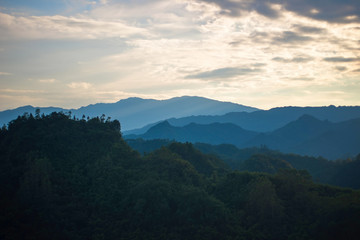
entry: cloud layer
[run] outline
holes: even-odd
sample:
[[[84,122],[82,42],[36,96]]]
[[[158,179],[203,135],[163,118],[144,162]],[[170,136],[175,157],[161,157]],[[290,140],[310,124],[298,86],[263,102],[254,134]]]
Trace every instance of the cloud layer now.
[[[340,1],[252,0],[169,0],[83,1],[48,1],[48,5],[42,5],[40,0],[30,4],[26,1],[4,1],[0,6],[0,89],[7,89],[0,92],[0,108],[5,109],[25,104],[76,107],[97,102],[113,102],[126,97],[135,96],[161,99],[182,95],[197,95],[264,108],[286,105],[360,105],[360,72],[360,40],[359,1],[345,0]]]
[[[338,23],[343,23],[360,22],[360,2],[356,0],[303,0],[299,1],[295,0],[269,0],[265,1],[261,0],[255,0],[249,1],[241,0],[237,1],[229,0],[202,0],[202,1],[216,4],[222,9],[221,13],[229,16],[238,17],[247,14],[244,12],[254,11],[264,16],[271,18],[278,18],[283,11],[289,11],[301,16],[304,16],[312,19]]]

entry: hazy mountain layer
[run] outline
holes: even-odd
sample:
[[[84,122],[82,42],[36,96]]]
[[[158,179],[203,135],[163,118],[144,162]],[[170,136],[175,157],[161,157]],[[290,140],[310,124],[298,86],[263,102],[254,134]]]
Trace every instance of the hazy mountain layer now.
[[[79,109],[45,108],[40,108],[42,113],[48,114],[54,111],[59,112],[61,111],[66,112],[71,111],[77,118],[81,118],[83,115],[91,117],[101,116],[103,114],[112,119],[116,119],[121,122],[123,131],[142,127],[150,123],[156,122],[170,118],[178,118],[195,115],[222,115],[231,112],[250,112],[258,110],[258,109],[228,102],[223,102],[200,97],[183,96],[185,97],[178,97],[165,100],[161,100],[134,98],[130,98],[119,101],[115,103],[100,103],[79,108]],[[5,124],[26,112],[34,114],[36,108],[31,106],[27,106],[11,110],[0,112],[0,123],[1,125]]]
[[[295,153],[313,156],[322,156],[331,159],[345,158],[354,156],[360,152],[360,118],[336,123],[319,120],[309,115],[304,115],[299,118],[274,131],[266,133],[258,133],[246,130],[236,125],[228,123],[196,124],[194,123],[181,127],[172,126],[169,122],[164,122],[154,126],[148,130],[145,134],[137,135],[129,135],[125,138],[162,139],[166,139],[184,142],[188,141],[193,143],[198,142],[213,144],[222,144],[226,143],[241,147],[266,146],[269,148],[290,153]]]
[[[245,130],[238,126],[233,124],[227,123],[214,123],[206,125],[192,123],[183,127],[175,127],[171,125],[166,121],[156,125],[148,130],[145,134],[141,135],[127,135],[126,138],[136,138],[140,137],[144,139],[165,139],[174,140],[182,142],[198,142],[215,144],[230,143],[239,145],[244,144],[248,141],[256,136],[258,133],[246,130]]]
[[[165,240],[169,239],[216,240],[262,239],[273,240],[298,239],[328,240],[343,239],[357,239],[360,234],[360,191],[313,183],[307,171],[294,169],[298,163],[303,163],[303,157],[297,161],[286,156],[267,154],[253,154],[238,167],[246,172],[229,170],[225,162],[213,155],[203,154],[190,143],[173,143],[168,146],[142,156],[126,144],[120,133],[120,123],[99,118],[75,120],[68,115],[56,113],[45,116],[24,115],[11,122],[8,127],[0,129],[0,169],[6,169],[0,173],[0,239],[32,239],[43,240],[84,239]],[[336,184],[350,186],[346,183],[357,183],[350,187],[359,188],[358,170],[360,157],[348,164],[338,166],[333,175]]]
[[[295,153],[313,156],[321,156],[330,159],[334,159],[352,157],[360,152],[360,118],[337,123],[333,123],[328,121],[322,121],[308,115],[304,115],[297,120],[290,123],[272,132],[264,134],[260,134],[253,139],[242,146],[243,147],[247,147],[265,145],[270,148],[290,153]]]
[[[332,122],[339,122],[349,120],[356,118],[360,118],[360,106],[342,106],[338,107],[332,106],[326,107],[285,107],[275,108],[268,110],[262,110],[251,112],[233,112],[225,114],[221,116],[193,116],[181,118],[172,118],[167,120],[172,126],[184,126],[191,123],[208,124],[216,122],[221,123],[232,123],[242,127],[242,128],[253,131],[262,132],[270,132],[282,127],[290,122],[295,120],[304,115],[310,115],[320,120],[328,120]],[[153,124],[148,125],[150,126],[128,132],[125,134],[141,134],[146,132]]]

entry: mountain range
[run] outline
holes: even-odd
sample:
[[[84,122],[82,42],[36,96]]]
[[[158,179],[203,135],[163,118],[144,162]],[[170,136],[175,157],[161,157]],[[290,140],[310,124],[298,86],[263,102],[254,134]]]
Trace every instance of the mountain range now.
[[[222,115],[231,112],[250,112],[259,110],[259,109],[242,105],[229,102],[223,102],[201,97],[189,96],[185,96],[181,97],[177,97],[166,100],[161,100],[134,98],[123,99],[115,103],[99,103],[76,109],[68,109],[48,107],[49,108],[39,108],[41,112],[46,115],[52,112],[70,112],[79,119],[84,115],[91,117],[102,116],[103,114],[112,119],[116,119],[120,121],[122,126],[122,130],[125,131],[137,128],[140,128],[148,124],[165,120],[169,118],[178,118],[199,115]],[[0,124],[3,125],[16,118],[17,116],[22,115],[26,112],[30,113],[34,113],[37,107],[27,106],[0,112]]]
[[[203,124],[218,123],[232,123],[248,130],[260,132],[268,132],[273,131],[283,126],[292,121],[294,121],[303,115],[310,115],[320,120],[328,120],[332,122],[339,122],[353,119],[360,118],[360,106],[341,106],[337,107],[330,105],[332,106],[314,107],[280,107],[267,110],[261,110],[250,112],[230,112],[223,115],[211,116],[191,116],[180,118],[171,118],[166,120],[173,126],[184,126],[193,123]],[[149,129],[157,123],[152,123],[140,129],[135,129],[125,132],[125,134],[143,134]]]
[[[74,118],[84,118],[102,116],[120,121],[123,135],[128,139],[140,138],[149,139],[171,139],[182,142],[197,142],[213,144],[232,144],[240,148],[258,146],[262,146],[288,153],[295,153],[313,156],[321,156],[332,159],[352,157],[360,152],[360,106],[350,106],[302,107],[280,107],[267,110],[263,110],[229,102],[223,102],[205,98],[192,96],[184,96],[163,100],[132,98],[124,99],[114,103],[99,103],[75,109],[67,109],[50,107],[42,108],[27,106],[0,112],[0,125],[6,125],[12,120],[25,113],[34,114],[36,109],[40,109],[40,113],[45,115],[55,112],[68,112]]]
[[[246,130],[241,127],[231,123],[220,123],[202,124],[192,123],[182,127],[173,126],[167,121],[158,124],[150,128],[146,133],[138,135],[125,135],[127,139],[141,138],[146,140],[155,139],[166,139],[184,142],[199,142],[211,144],[221,144],[223,143],[232,144],[240,148],[259,146],[265,146],[271,149],[277,150],[288,153],[294,153],[315,156],[321,156],[332,160],[354,156],[360,152],[360,118],[335,123],[327,120],[321,120],[309,115],[304,115],[295,120],[273,131],[264,133]]]
[[[17,239],[57,240],[70,239],[132,239],[142,240],[155,239],[159,240],[176,239],[208,240],[263,239],[273,240],[292,239],[357,239],[360,234],[360,183],[359,179],[360,155],[352,161],[333,162],[290,154],[286,155],[264,149],[235,150],[234,154],[251,156],[230,161],[220,159],[216,155],[203,153],[192,144],[175,142],[142,156],[125,142],[120,131],[119,120],[110,121],[103,118],[75,119],[68,114],[54,112],[49,115],[39,115],[37,110],[35,117],[28,114],[11,121],[7,128],[0,128],[0,230],[0,240]],[[223,153],[231,157],[233,149],[225,147]],[[318,184],[320,182],[348,188]]]

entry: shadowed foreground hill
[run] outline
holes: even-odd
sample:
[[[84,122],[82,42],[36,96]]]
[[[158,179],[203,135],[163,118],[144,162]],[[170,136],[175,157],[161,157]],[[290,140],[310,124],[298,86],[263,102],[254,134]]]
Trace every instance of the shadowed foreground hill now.
[[[229,171],[221,160],[201,153],[193,148],[192,144],[173,143],[169,146],[161,148],[142,157],[125,143],[120,133],[120,125],[118,121],[106,121],[102,118],[76,121],[67,115],[54,113],[44,117],[27,115],[18,118],[0,131],[0,239],[266,239],[355,239],[360,233],[360,192],[352,190],[314,184],[306,172],[291,169],[281,170],[272,175],[267,174]],[[275,161],[276,165],[282,166],[281,161]]]
[[[278,152],[265,147],[256,147],[240,149],[233,145],[225,144],[217,145],[213,145],[202,143],[196,143],[193,146],[203,153],[219,157],[233,170],[256,172],[276,173],[280,169],[289,169],[293,168],[299,170],[306,170],[316,182],[342,187],[349,187],[355,189],[360,189],[360,178],[359,174],[360,168],[360,153],[356,158],[337,161],[333,161],[320,157],[314,157]],[[160,148],[163,146],[168,146],[174,142],[172,141],[159,139],[155,140],[131,139],[126,139],[127,143],[133,148],[143,154],[145,154]]]

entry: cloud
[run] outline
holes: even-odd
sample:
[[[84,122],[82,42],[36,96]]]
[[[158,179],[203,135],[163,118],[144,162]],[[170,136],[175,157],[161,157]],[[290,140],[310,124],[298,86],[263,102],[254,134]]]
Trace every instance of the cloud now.
[[[7,88],[5,89],[0,89],[0,93],[18,94],[37,93],[43,93],[45,92],[41,90],[37,90],[21,89],[11,89]]]
[[[39,79],[38,82],[43,83],[52,83],[56,82],[56,79],[54,78],[51,78],[47,79]]]
[[[360,58],[347,58],[339,56],[337,57],[328,57],[323,59],[324,61],[329,62],[355,62],[360,61]]]
[[[277,9],[272,5],[271,1],[244,1],[222,0],[203,0],[203,2],[214,3],[220,7],[222,9],[221,14],[227,15],[235,17],[240,16],[242,15],[244,11],[255,11],[262,15],[263,15],[270,18],[274,18],[278,17],[279,13],[278,9]]]
[[[307,42],[312,41],[313,39],[312,37],[304,36],[300,35],[295,32],[289,31],[285,31],[281,33],[280,36],[277,36],[272,39],[273,40],[275,44],[284,44],[282,43],[289,44],[287,43],[292,44]]]
[[[249,37],[253,42],[259,43],[263,43],[268,41],[270,34],[269,32],[261,31],[255,31],[251,32],[251,33]],[[238,42],[235,46],[239,44],[240,43],[242,42]]]
[[[343,88],[360,89],[353,87],[359,77],[359,25],[354,17],[351,24],[336,24],[330,21],[318,21],[325,8],[305,0],[301,1],[249,0],[208,1],[182,0],[171,1],[165,0],[114,0],[102,1],[96,0],[98,4],[91,4],[80,11],[76,11],[76,3],[72,4],[70,12],[56,10],[43,13],[47,16],[31,16],[38,12],[11,13],[3,9],[0,15],[0,52],[0,64],[2,72],[12,72],[13,76],[0,77],[8,80],[2,83],[2,87],[12,89],[16,85],[26,89],[42,89],[46,91],[42,96],[43,105],[54,103],[61,105],[65,102],[69,106],[114,100],[129,96],[173,97],[186,94],[191,95],[213,96],[230,99],[240,103],[274,106],[284,104],[284,99],[294,105],[293,93],[299,93],[298,103],[313,105],[318,100],[310,96],[303,101],[300,88],[317,93],[316,86],[332,89]],[[304,2],[305,6],[312,5],[308,13],[300,14],[302,10],[289,10],[290,6],[296,6],[296,2]],[[84,1],[90,2],[94,0],[66,0],[66,2]],[[353,101],[359,102],[359,96],[354,94]],[[343,5],[349,4],[349,0],[342,0]],[[320,103],[327,103],[328,99],[323,98]],[[341,71],[341,66],[346,66],[347,70]],[[301,17],[310,13],[311,17]],[[33,97],[38,94],[27,94]],[[342,103],[351,102],[345,99]],[[333,6],[333,0],[328,3]],[[30,100],[22,103],[29,104]]]
[[[299,76],[301,77],[288,78],[291,80],[298,81],[311,81],[316,80],[314,78],[310,77],[303,77]]]
[[[351,22],[360,22],[359,15],[360,17],[360,2],[357,0],[346,0],[348,1],[340,0],[319,0],[315,1],[311,0],[304,0],[300,1],[285,1],[284,7],[288,10],[296,13],[300,15],[319,20],[322,20],[330,22],[346,23]]]
[[[342,72],[342,71],[346,71],[347,69],[347,67],[341,66],[336,66],[335,69]]]
[[[0,76],[8,76],[13,74],[6,72],[0,72]]]
[[[189,79],[216,79],[225,78],[223,79],[232,78],[241,75],[245,75],[253,73],[260,72],[261,70],[257,68],[232,68],[228,67],[230,68],[223,68],[217,69],[210,71],[202,72],[197,74],[185,76],[187,77],[184,78]]]
[[[86,90],[91,88],[92,86],[92,84],[91,83],[83,82],[73,82],[69,84],[66,85],[70,88],[75,89],[82,89]]]
[[[314,58],[310,57],[302,57],[286,58],[280,57],[276,57],[272,59],[273,61],[285,63],[304,63],[314,60]]]
[[[10,39],[14,38],[21,39],[100,39],[116,37],[119,38],[125,38],[133,36],[142,36],[147,35],[147,30],[126,24],[125,22],[117,20],[99,20],[81,16],[73,17],[69,17],[57,15],[53,16],[15,16],[0,12],[0,30],[2,33],[0,39]]]
[[[320,34],[325,33],[328,31],[324,28],[315,27],[311,26],[306,26],[297,24],[293,26],[298,32],[308,34]]]
[[[299,15],[313,19],[339,23],[360,22],[360,1],[356,0],[313,0],[303,0],[299,1],[291,0],[266,0],[268,1],[260,0],[247,1],[243,0],[236,1],[232,0],[203,0],[201,1],[215,4],[221,8],[221,13],[229,16],[238,17],[242,15],[246,12],[256,11],[258,13],[270,18],[275,18],[279,16],[281,11],[285,10],[293,12]]]

